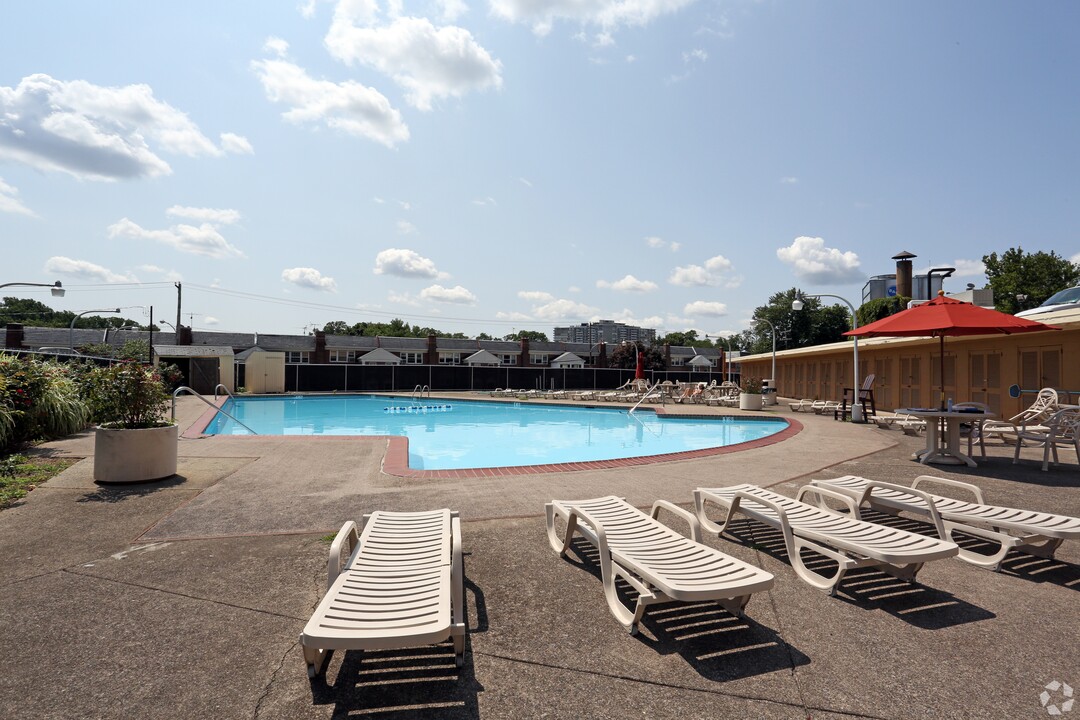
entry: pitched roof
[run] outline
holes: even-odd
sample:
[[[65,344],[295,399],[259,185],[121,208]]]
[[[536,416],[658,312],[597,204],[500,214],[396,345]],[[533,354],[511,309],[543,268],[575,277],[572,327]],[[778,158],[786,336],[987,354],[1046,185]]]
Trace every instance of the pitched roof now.
[[[584,359],[574,353],[567,351],[555,358],[551,362],[552,365],[561,364],[584,363]]]
[[[174,345],[154,345],[154,354],[161,358],[180,357],[234,357],[234,350],[228,346],[184,345],[180,346]]]
[[[502,360],[487,350],[480,350],[466,358],[465,358],[464,362],[469,365],[500,365]]]
[[[360,357],[359,362],[363,364],[400,364],[401,358],[383,348],[377,348]]]

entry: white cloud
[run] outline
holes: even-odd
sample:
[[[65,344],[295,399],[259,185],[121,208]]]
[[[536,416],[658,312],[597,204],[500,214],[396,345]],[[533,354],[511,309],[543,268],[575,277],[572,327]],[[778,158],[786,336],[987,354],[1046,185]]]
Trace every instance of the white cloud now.
[[[468,6],[461,0],[435,0],[435,4],[439,9],[439,17],[442,22],[453,22],[468,12]]]
[[[372,201],[376,203],[377,204],[385,204],[386,200],[383,198],[377,196],[372,198]]]
[[[798,184],[799,181],[797,177],[789,176],[785,176],[780,179],[781,184],[792,184],[790,185]]]
[[[144,264],[135,268],[140,272],[163,276],[166,280],[174,282],[183,280],[182,274],[174,270],[167,270],[158,266],[150,264]]]
[[[452,288],[446,288],[440,285],[436,284],[422,290],[420,294],[421,298],[438,302],[460,304],[475,304],[477,300],[475,296],[467,289],[459,285]]]
[[[446,273],[442,273],[437,270],[433,261],[420,255],[413,250],[405,249],[391,248],[379,252],[375,260],[374,273],[392,275],[400,277],[439,278],[449,277]]]
[[[684,51],[682,55],[684,63],[697,62],[704,62],[708,59],[708,55],[706,51],[702,49],[696,49],[689,51]]]
[[[702,301],[695,301],[684,306],[683,312],[687,315],[695,316],[720,317],[727,314],[727,308],[726,304],[718,302]]]
[[[632,55],[627,55],[625,58],[625,62],[628,64],[633,64],[636,60],[636,56]]]
[[[265,41],[263,47],[263,52],[276,56],[280,58],[284,58],[288,55],[289,43],[280,37],[270,36]]]
[[[777,250],[777,257],[783,262],[791,265],[795,276],[800,280],[814,284],[840,284],[864,279],[865,275],[860,269],[860,264],[857,254],[850,251],[844,252],[834,248],[826,248],[822,238],[801,236],[796,238],[791,245]]]
[[[984,276],[986,269],[984,263],[980,260],[956,259],[952,265],[956,268],[955,277],[975,277]]]
[[[529,24],[537,35],[547,35],[556,21],[564,21],[577,25],[596,25],[609,31],[622,26],[645,26],[660,16],[673,13],[694,2],[694,0],[582,0],[575,2],[541,2],[537,0],[490,0],[490,13],[508,21]]]
[[[402,293],[390,291],[387,296],[388,301],[395,304],[402,304],[412,306],[420,306],[420,302],[418,298],[406,292]]]
[[[302,0],[298,6],[298,10],[303,18],[307,19],[311,19],[315,14],[317,4],[317,0]]]
[[[82,80],[61,81],[42,73],[24,77],[16,88],[0,86],[0,158],[16,161],[40,170],[65,172],[80,179],[112,180],[169,175],[172,168],[151,148],[150,141],[161,151],[193,157],[222,155],[223,151],[204,135],[185,113],[155,98],[151,87],[144,84],[105,88]]]
[[[499,311],[496,314],[496,319],[503,320],[507,320],[525,322],[532,321],[532,317],[526,314],[518,312],[512,312],[508,313]]]
[[[323,276],[317,269],[306,267],[297,267],[283,270],[281,276],[283,280],[300,287],[329,292],[336,292],[337,288],[335,280],[331,277]]]
[[[25,206],[18,196],[19,192],[17,188],[7,183],[0,177],[0,212],[25,215],[31,217],[36,217],[35,213]]]
[[[716,286],[732,282],[724,274],[734,269],[731,261],[722,255],[718,255],[706,260],[703,265],[692,264],[685,266],[675,267],[668,279],[669,284],[686,287]]]
[[[400,208],[404,210],[410,210],[411,208],[411,204],[407,201],[399,201],[401,200],[397,201]]]
[[[406,235],[416,233],[416,227],[411,222],[404,220],[398,220],[396,224],[396,230],[399,235]]]
[[[109,239],[123,237],[141,240],[148,240],[168,245],[182,252],[220,259],[232,257],[245,257],[244,253],[232,245],[208,222],[197,227],[184,224],[176,225],[164,230],[147,230],[125,217],[106,228]]]
[[[282,116],[286,121],[296,124],[323,124],[327,127],[358,137],[370,139],[390,147],[409,139],[409,131],[399,111],[392,107],[388,99],[376,90],[352,81],[337,83],[312,78],[303,68],[284,60],[261,60],[252,62],[251,66],[258,76],[269,100],[291,106]]]
[[[1080,253],[1078,253],[1073,255],[1070,259],[1071,262],[1078,264],[1080,264]]]
[[[650,248],[660,249],[667,248],[676,253],[681,247],[681,243],[673,241],[668,241],[656,236],[649,236],[644,239]]]
[[[218,224],[232,224],[238,222],[241,218],[239,211],[231,209],[198,208],[173,205],[166,210],[167,216]]]
[[[502,87],[501,64],[479,45],[468,30],[455,26],[435,27],[427,18],[407,17],[392,17],[389,24],[377,25],[377,6],[373,0],[342,0],[336,7],[332,23],[324,42],[331,55],[347,64],[358,62],[375,69],[391,78],[406,91],[406,102],[423,111],[431,110],[433,101],[448,98],[459,98],[470,92]]]
[[[230,154],[253,154],[254,150],[252,145],[245,137],[232,133],[221,133],[220,138],[223,151]]]
[[[134,276],[118,274],[102,266],[83,260],[77,260],[62,256],[53,256],[48,259],[44,268],[46,272],[58,274],[85,280],[89,280],[104,283],[120,283],[139,282]]]
[[[557,299],[533,308],[533,314],[537,319],[547,321],[581,320],[586,319],[598,312],[596,308],[567,299]]]
[[[208,326],[215,326],[220,324],[220,320],[216,317],[207,315],[202,318],[202,324]]]
[[[519,177],[519,181],[526,186],[531,188],[534,185],[529,180],[523,177]]]
[[[483,206],[496,206],[497,202],[490,196],[482,199],[476,199],[472,200],[472,205]]]
[[[517,294],[518,297],[527,301],[540,303],[549,302],[555,299],[551,294],[543,291],[519,291]]]
[[[611,289],[624,292],[651,292],[659,288],[657,284],[651,281],[645,280],[639,280],[635,276],[628,274],[619,280],[612,282],[601,280],[596,282],[597,287],[605,289]]]

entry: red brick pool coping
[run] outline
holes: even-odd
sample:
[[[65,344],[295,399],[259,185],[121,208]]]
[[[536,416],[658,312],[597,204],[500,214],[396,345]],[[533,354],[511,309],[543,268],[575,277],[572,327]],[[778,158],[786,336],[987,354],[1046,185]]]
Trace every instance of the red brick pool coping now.
[[[434,470],[415,469],[408,466],[408,437],[394,435],[352,436],[359,438],[385,440],[389,443],[382,464],[382,471],[391,476],[421,479],[452,479],[472,477],[492,477],[530,475],[631,467],[715,456],[764,447],[781,442],[799,433],[804,427],[798,419],[774,417],[762,418],[739,415],[691,414],[668,414],[661,408],[649,408],[659,416],[667,415],[673,418],[716,420],[727,418],[756,422],[778,420],[788,423],[786,428],[768,437],[726,446],[658,455],[565,463],[517,466]],[[207,435],[203,432],[217,413],[217,409],[209,409],[183,433],[182,437],[189,439],[225,436]],[[319,440],[324,436],[303,435],[299,436],[274,436],[282,439]],[[239,440],[260,436],[227,436]],[[340,441],[344,436],[328,436]],[[218,405],[223,404],[226,398],[221,398]]]

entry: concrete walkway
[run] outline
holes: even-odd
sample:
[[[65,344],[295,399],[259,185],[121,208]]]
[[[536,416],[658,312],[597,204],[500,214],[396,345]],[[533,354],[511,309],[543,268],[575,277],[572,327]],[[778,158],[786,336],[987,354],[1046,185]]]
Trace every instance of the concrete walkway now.
[[[978,468],[924,467],[909,458],[922,439],[799,413],[804,431],[776,445],[714,457],[627,468],[514,477],[423,480],[390,477],[380,471],[386,440],[349,438],[210,438],[181,441],[178,477],[126,489],[92,482],[92,459],[79,462],[0,516],[0,658],[0,718],[332,718],[370,714],[400,718],[615,718],[1044,717],[1040,694],[1055,679],[1080,690],[1076,626],[1080,584],[1080,542],[1064,544],[1053,561],[1012,554],[999,574],[952,559],[929,564],[910,587],[876,571],[853,572],[832,599],[796,579],[774,534],[746,523],[737,530],[742,542],[708,537],[707,543],[775,574],[774,590],[754,597],[741,620],[710,604],[654,606],[637,637],[628,636],[607,612],[595,559],[588,553],[559,560],[546,544],[543,502],[618,493],[645,509],[658,497],[688,505],[694,487],[754,482],[790,495],[810,479],[852,474],[905,483],[924,473],[976,482],[994,503],[1080,516],[1080,470],[1071,451],[1063,451],[1064,464],[1042,474],[1031,450],[1021,465],[1012,465],[1012,448],[992,447]],[[469,631],[464,669],[455,669],[449,646],[380,653],[336,653],[324,681],[309,684],[296,638],[325,588],[326,534],[374,509],[410,510],[445,506],[458,509],[463,519]],[[88,434],[49,444],[42,451],[84,458],[93,454]],[[190,397],[180,401],[179,419],[186,427],[204,409]],[[1060,689],[1047,703],[1064,702]],[[783,404],[770,413],[791,415]]]

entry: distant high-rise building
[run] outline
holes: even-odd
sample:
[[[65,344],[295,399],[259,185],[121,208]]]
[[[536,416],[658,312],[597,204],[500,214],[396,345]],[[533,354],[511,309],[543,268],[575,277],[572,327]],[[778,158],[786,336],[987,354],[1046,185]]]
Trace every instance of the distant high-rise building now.
[[[560,327],[554,328],[553,340],[557,342],[595,343],[604,342],[612,344],[624,341],[637,342],[652,344],[656,338],[656,330],[629,325],[609,320],[600,320],[592,323],[582,323],[576,326]]]

